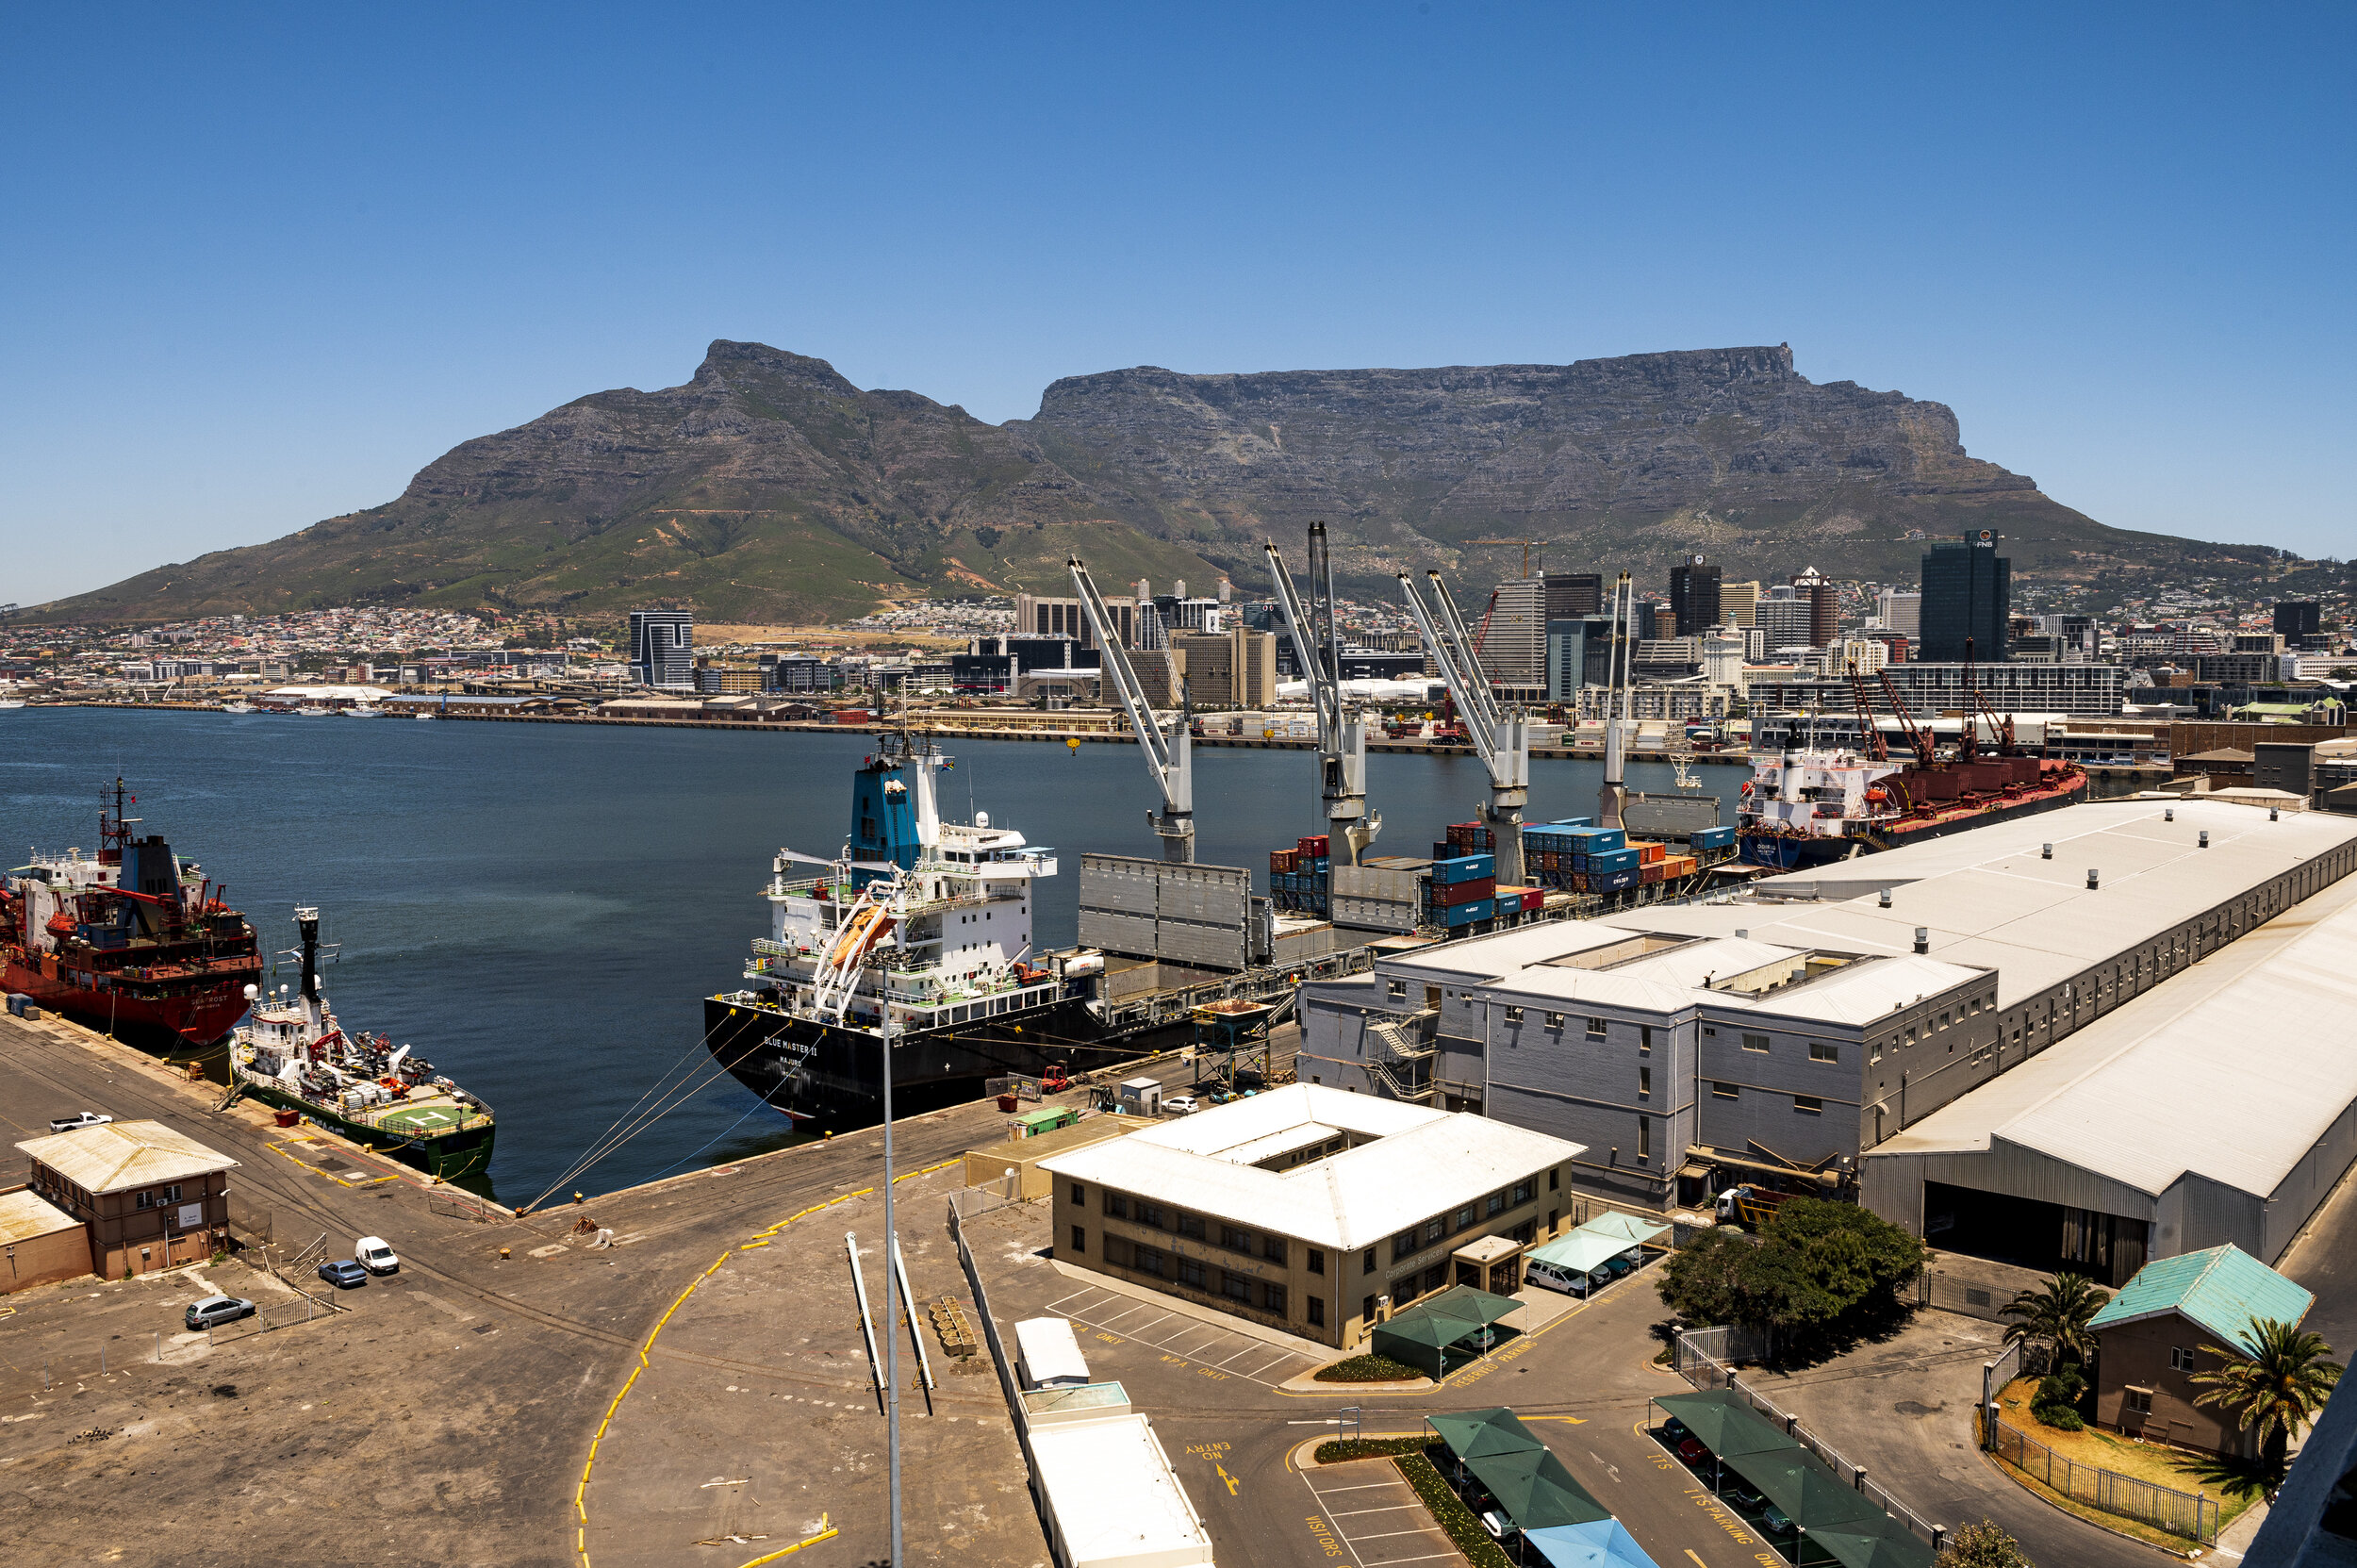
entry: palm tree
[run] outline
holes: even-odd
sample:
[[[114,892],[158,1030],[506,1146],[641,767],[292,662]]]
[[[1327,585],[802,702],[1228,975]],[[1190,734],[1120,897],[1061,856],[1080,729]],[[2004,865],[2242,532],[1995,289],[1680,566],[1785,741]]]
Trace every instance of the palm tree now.
[[[2300,1331],[2295,1324],[2256,1318],[2245,1345],[2232,1351],[2206,1345],[2202,1350],[2220,1359],[2221,1366],[2193,1375],[2192,1381],[2206,1388],[2194,1403],[2234,1413],[2238,1430],[2258,1430],[2262,1466],[2273,1485],[2284,1475],[2289,1440],[2324,1404],[2345,1368],[2328,1359],[2330,1348],[2320,1335]]]
[[[2019,1292],[1999,1313],[2013,1320],[2003,1335],[2008,1343],[2019,1341],[2048,1346],[2058,1362],[2065,1357],[2083,1362],[2094,1352],[2097,1337],[2088,1330],[2088,1323],[2110,1298],[2110,1293],[2095,1285],[2089,1278],[2069,1271],[2058,1272],[2043,1289]]]

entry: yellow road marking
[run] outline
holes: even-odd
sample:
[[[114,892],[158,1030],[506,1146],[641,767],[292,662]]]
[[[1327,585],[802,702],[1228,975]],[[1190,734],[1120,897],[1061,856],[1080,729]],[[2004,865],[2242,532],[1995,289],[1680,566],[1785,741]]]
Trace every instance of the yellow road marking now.
[[[762,1564],[771,1562],[799,1551],[809,1545],[835,1537],[840,1532],[837,1527],[830,1527],[783,1549],[747,1562],[741,1568],[758,1568]]]
[[[593,1439],[576,1492],[575,1502],[581,1523],[577,1529],[577,1551],[584,1568],[588,1568],[589,1559],[585,1543],[585,1493],[600,1444],[640,1373],[650,1365],[649,1354],[670,1318],[704,1280],[712,1277],[734,1252],[748,1246],[766,1245],[756,1238],[725,1249],[712,1264],[685,1287],[660,1317],[637,1350],[637,1363],[615,1396]],[[872,1186],[847,1193],[807,1208],[757,1232],[755,1238],[771,1236],[801,1218],[874,1193]],[[790,1546],[746,1563],[742,1568],[755,1568],[837,1535],[838,1527],[829,1527]],[[961,1156],[895,1177],[895,1183],[909,1180],[962,1162]],[[305,1164],[288,1155],[298,1164]]]
[[[1238,1491],[1238,1477],[1231,1476],[1220,1465],[1215,1464],[1215,1470],[1226,1485],[1228,1493],[1231,1496],[1236,1495]]]

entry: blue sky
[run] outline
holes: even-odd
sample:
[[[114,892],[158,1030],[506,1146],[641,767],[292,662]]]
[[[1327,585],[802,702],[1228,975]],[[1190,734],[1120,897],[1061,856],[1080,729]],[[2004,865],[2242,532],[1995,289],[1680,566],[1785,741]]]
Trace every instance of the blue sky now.
[[[1525,361],[1789,340],[1802,372],[1952,404],[1969,446],[2107,523],[2343,554],[2357,545],[2349,494],[2354,9],[1478,6],[1411,0],[1344,7],[642,7],[18,8],[0,74],[0,598],[29,602],[385,501],[446,448],[600,388],[683,382],[713,337],[755,338],[827,358],[860,386],[911,388],[996,421],[1029,415],[1053,377],[1146,362],[1195,371]]]

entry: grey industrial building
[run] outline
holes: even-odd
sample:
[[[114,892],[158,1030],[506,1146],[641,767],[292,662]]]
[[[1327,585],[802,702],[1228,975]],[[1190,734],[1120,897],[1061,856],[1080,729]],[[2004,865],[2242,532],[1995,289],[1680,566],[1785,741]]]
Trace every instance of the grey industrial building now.
[[[1300,1074],[1310,1081],[1485,1114],[1586,1145],[1580,1185],[1656,1208],[1701,1198],[1709,1182],[1753,1170],[1861,1193],[1880,1213],[1920,1229],[1924,1204],[1903,1172],[1865,1183],[1859,1164],[1928,1118],[2003,1090],[2004,1077],[2357,868],[2357,823],[2315,813],[2283,816],[2224,802],[2140,801],[2086,804],[1819,870],[1762,880],[1742,900],[1645,908],[1385,956],[1368,976],[1303,986]]]

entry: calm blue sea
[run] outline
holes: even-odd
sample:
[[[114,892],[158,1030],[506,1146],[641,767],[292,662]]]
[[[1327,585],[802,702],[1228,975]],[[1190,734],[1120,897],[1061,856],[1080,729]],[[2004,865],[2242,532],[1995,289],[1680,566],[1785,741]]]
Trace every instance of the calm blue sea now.
[[[292,945],[295,903],[321,905],[326,938],[341,946],[324,985],[343,1022],[405,1042],[495,1107],[500,1126],[491,1179],[503,1201],[522,1202],[555,1181],[593,1193],[770,1149],[790,1141],[779,1119],[732,1079],[713,1076],[701,1042],[702,996],[735,984],[750,938],[766,932],[759,891],[778,846],[829,853],[849,830],[850,772],[875,744],[866,734],[821,734],[33,708],[0,716],[0,838],[48,850],[96,844],[99,787],[120,772],[140,801],[135,814],[221,883],[272,949]],[[1146,818],[1153,792],[1133,747],[976,742],[960,747],[941,786],[945,815],[964,817],[974,806],[1066,856],[1035,904],[1044,947],[1073,940],[1079,850],[1160,855]],[[1264,889],[1268,850],[1322,830],[1313,758],[1302,752],[1208,749],[1195,751],[1199,860],[1252,867]],[[1370,797],[1387,824],[1374,852],[1426,854],[1447,822],[1473,817],[1487,791],[1474,760],[1377,754],[1370,759]],[[701,1085],[585,1175],[565,1178],[566,1168],[653,1085],[686,1067]],[[1600,767],[1588,762],[1535,761],[1530,820],[1592,813]],[[1739,769],[1697,769],[1731,820]],[[1669,790],[1668,768],[1635,765],[1632,787]]]

